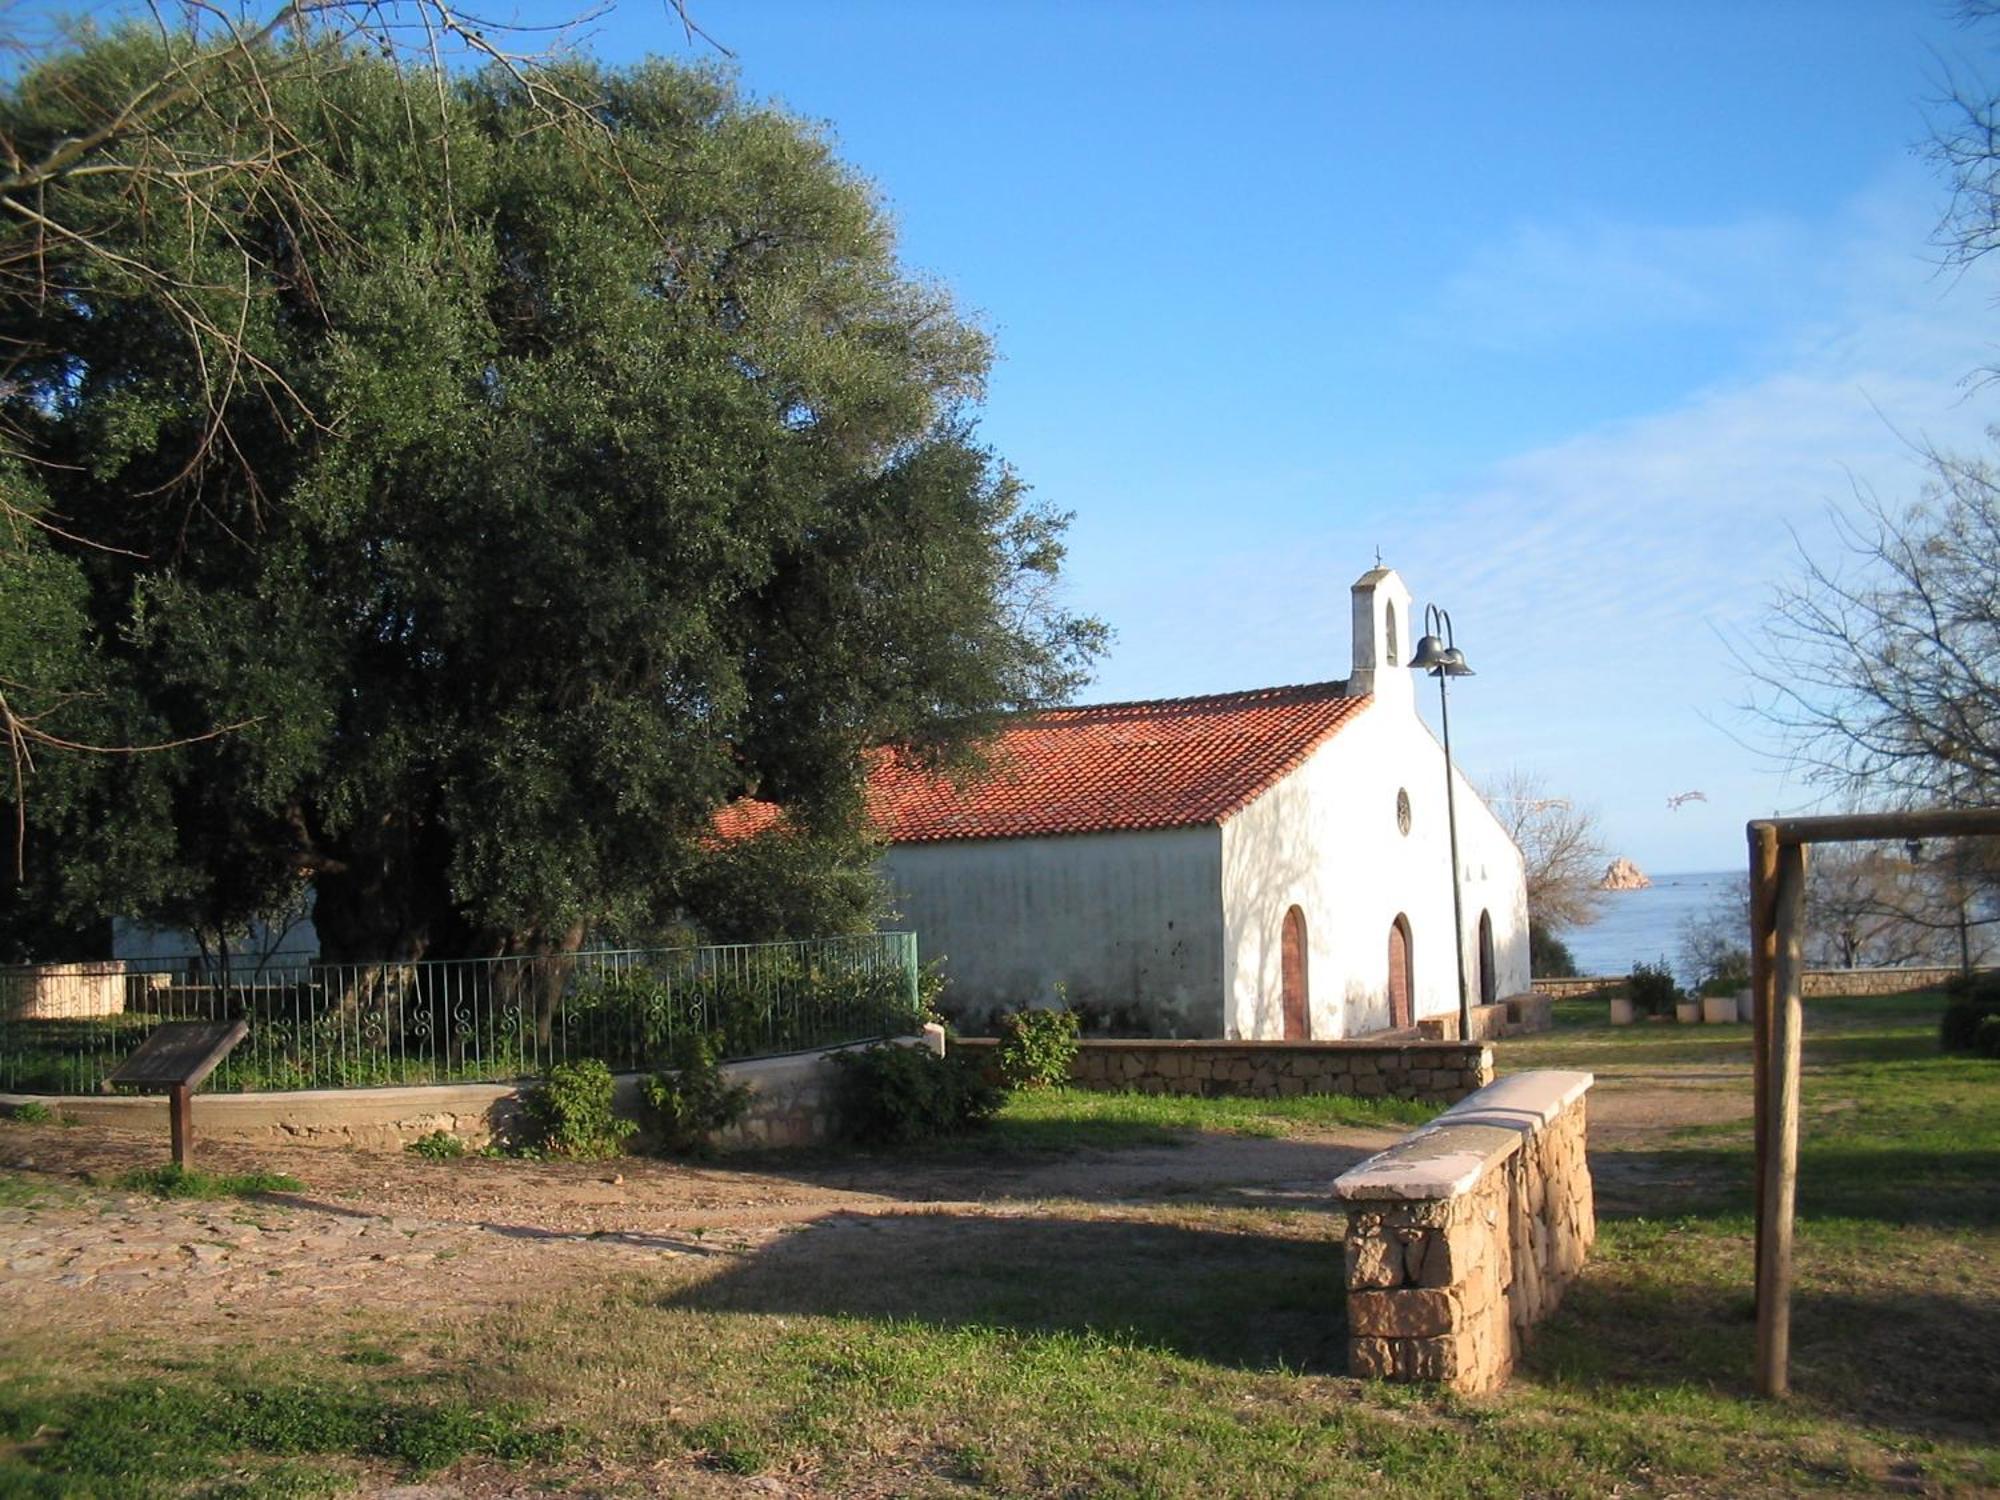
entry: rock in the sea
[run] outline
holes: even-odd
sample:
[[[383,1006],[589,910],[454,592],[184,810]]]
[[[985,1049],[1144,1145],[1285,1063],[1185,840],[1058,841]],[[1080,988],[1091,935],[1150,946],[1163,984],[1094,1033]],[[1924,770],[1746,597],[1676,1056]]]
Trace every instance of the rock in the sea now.
[[[1646,888],[1651,885],[1650,879],[1634,864],[1628,859],[1620,857],[1609,864],[1599,884],[1601,889],[1611,891],[1633,890]]]

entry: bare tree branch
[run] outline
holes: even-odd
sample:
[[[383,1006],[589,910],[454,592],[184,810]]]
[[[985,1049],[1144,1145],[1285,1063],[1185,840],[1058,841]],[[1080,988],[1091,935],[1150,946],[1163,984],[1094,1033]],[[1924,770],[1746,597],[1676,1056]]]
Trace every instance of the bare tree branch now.
[[[1486,800],[1523,854],[1530,921],[1551,933],[1594,921],[1604,896],[1598,885],[1606,852],[1595,813],[1550,792],[1543,776],[1519,768],[1509,771],[1483,792]]]

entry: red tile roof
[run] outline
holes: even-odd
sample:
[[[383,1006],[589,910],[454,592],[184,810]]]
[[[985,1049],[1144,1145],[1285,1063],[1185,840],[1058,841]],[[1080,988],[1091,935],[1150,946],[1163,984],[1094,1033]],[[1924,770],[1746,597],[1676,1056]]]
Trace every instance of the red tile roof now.
[[[1370,698],[1346,696],[1344,683],[1332,682],[1190,698],[1062,708],[1024,718],[1001,731],[990,751],[990,768],[982,778],[960,787],[885,753],[870,772],[867,801],[878,830],[892,843],[1037,836],[1219,824],[1267,790],[1364,709]],[[722,811],[716,829],[725,838],[743,838],[766,829],[779,815],[772,804],[745,801]]]

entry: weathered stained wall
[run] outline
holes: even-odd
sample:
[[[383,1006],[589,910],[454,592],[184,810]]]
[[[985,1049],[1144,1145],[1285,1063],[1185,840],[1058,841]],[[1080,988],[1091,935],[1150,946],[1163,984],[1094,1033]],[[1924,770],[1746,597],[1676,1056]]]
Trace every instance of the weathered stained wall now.
[[[978,1025],[991,1010],[1056,1004],[1059,984],[1071,1004],[1105,1008],[1141,1007],[1152,1016],[1156,1035],[1218,1036],[1222,1022],[1221,833],[1212,827],[998,840],[959,840],[891,846],[882,861],[898,926],[916,930],[925,962],[943,956],[950,985],[944,1004],[953,1014]]]

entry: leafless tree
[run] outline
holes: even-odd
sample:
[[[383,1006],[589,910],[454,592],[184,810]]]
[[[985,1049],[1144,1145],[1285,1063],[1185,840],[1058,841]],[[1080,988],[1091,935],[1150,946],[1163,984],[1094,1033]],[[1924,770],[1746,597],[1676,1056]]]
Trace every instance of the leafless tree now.
[[[1503,774],[1485,793],[1485,798],[1523,855],[1530,920],[1547,932],[1555,932],[1594,921],[1603,898],[1599,883],[1606,851],[1594,811],[1551,793],[1543,776],[1518,767]]]
[[[1940,883],[1900,853],[1879,845],[1829,845],[1814,849],[1810,862],[1807,893],[1808,961],[1828,968],[1886,967],[1945,960],[1949,927],[1955,919],[1943,910],[1947,896]]]
[[[1912,806],[1991,805],[2000,795],[2000,473],[1984,460],[1931,451],[1927,456],[1929,478],[1917,503],[1896,511],[1864,493],[1853,511],[1835,514],[1839,551],[1831,561],[1802,553],[1798,575],[1779,587],[1760,637],[1739,655],[1754,683],[1751,708],[1777,730],[1796,766],[1845,801]]]

